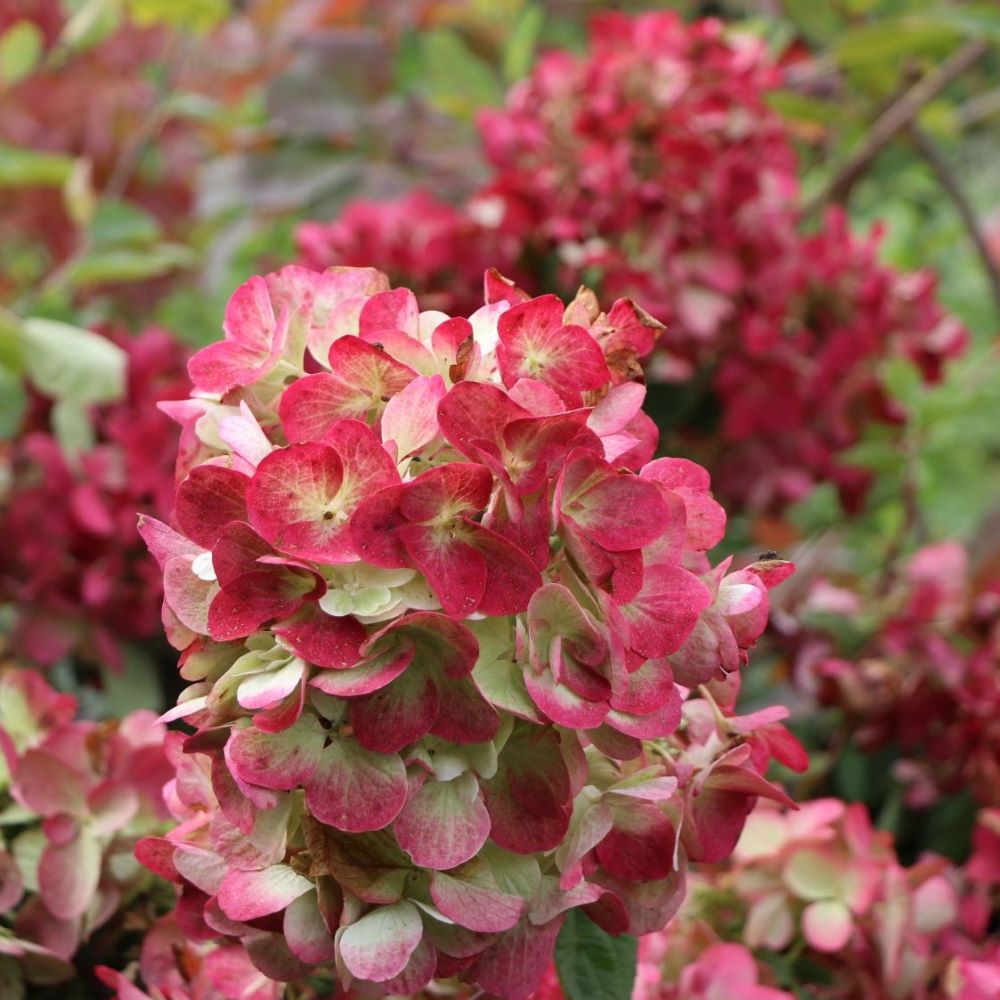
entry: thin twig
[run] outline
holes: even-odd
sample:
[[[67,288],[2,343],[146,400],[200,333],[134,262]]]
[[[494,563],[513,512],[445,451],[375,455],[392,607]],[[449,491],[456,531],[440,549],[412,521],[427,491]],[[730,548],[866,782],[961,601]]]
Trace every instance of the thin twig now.
[[[914,123],[910,123],[908,131],[917,149],[936,175],[939,183],[951,199],[973,244],[984,268],[998,313],[1000,313],[1000,271],[980,228],[973,208],[952,169],[931,138]]]
[[[844,162],[827,185],[812,201],[807,208],[807,214],[812,214],[831,200],[844,200],[856,182],[883,148],[918,115],[920,111],[946,87],[963,73],[989,50],[989,44],[982,40],[969,40],[933,70],[921,78],[896,101],[891,104],[872,126],[864,140]]]

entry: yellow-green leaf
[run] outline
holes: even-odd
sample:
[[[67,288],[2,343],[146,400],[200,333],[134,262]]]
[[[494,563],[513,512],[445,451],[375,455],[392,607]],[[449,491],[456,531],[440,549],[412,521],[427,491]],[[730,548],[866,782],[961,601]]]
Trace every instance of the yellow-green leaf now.
[[[37,65],[42,53],[44,40],[41,29],[34,23],[25,19],[16,21],[0,36],[0,84],[10,86],[30,75]]]

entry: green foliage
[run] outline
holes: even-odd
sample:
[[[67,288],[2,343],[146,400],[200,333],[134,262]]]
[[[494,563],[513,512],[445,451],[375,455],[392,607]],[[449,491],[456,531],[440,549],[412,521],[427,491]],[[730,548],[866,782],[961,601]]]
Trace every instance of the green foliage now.
[[[67,5],[71,13],[62,30],[59,40],[59,56],[64,59],[71,55],[84,51],[98,44],[111,35],[121,25],[123,17],[123,0],[77,0]]]
[[[31,74],[41,57],[43,48],[43,37],[41,31],[33,21],[21,20],[13,23],[0,37],[0,91],[5,86],[12,86]]]
[[[64,184],[70,176],[74,165],[74,158],[65,154],[44,152],[0,143],[0,189],[33,186],[58,186]]]
[[[555,960],[560,982],[568,1000],[630,1000],[636,973],[637,941],[626,935],[612,937],[602,930],[579,909],[573,909],[568,912],[556,945]]]
[[[125,389],[125,354],[120,348],[97,334],[62,322],[34,317],[24,320],[21,327],[24,344],[24,367],[29,380],[43,393],[56,399],[73,401],[80,404],[109,402],[123,397]]]
[[[501,104],[503,97],[503,88],[495,71],[469,48],[458,33],[450,29],[440,28],[421,35],[415,51],[420,71],[418,85],[429,101],[441,110],[458,118],[471,119],[478,107]]]
[[[506,41],[503,52],[503,68],[504,78],[509,82],[518,80],[529,72],[534,59],[545,18],[543,10],[534,4],[528,4],[521,12]]]
[[[127,0],[129,13],[138,25],[164,25],[197,32],[207,32],[223,21],[229,13],[230,7],[229,0]]]

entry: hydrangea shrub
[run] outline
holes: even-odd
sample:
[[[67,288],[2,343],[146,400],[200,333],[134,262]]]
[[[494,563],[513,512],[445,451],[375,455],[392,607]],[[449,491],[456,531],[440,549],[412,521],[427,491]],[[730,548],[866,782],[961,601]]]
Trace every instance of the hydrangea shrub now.
[[[822,481],[834,483],[847,510],[857,509],[870,484],[870,473],[843,456],[871,423],[893,424],[905,417],[886,389],[881,369],[886,358],[906,358],[933,382],[946,361],[964,350],[967,333],[937,300],[935,278],[928,272],[901,273],[877,260],[880,235],[855,236],[842,213],[832,210],[816,233],[804,233],[793,145],[787,127],[766,98],[782,79],[761,38],[726,31],[722,23],[708,18],[685,25],[675,12],[657,11],[631,17],[611,12],[593,19],[588,52],[546,51],[528,77],[513,86],[503,107],[480,112],[481,148],[494,173],[488,182],[457,210],[422,193],[396,202],[351,204],[330,224],[305,223],[298,234],[302,259],[313,266],[357,263],[363,250],[392,262],[393,277],[434,297],[468,296],[478,280],[470,247],[488,248],[493,262],[531,291],[557,289],[570,293],[583,281],[606,297],[632,296],[669,328],[646,364],[651,381],[684,386],[683,399],[665,389],[658,418],[678,434],[674,442],[710,463],[716,487],[729,503],[759,511],[778,512]]]
[[[784,708],[737,718],[732,710],[740,669],[768,617],[768,591],[793,568],[773,559],[739,570],[707,560],[726,523],[704,470],[686,460],[653,457],[656,429],[642,411],[641,361],[653,348],[661,328],[628,299],[603,310],[587,288],[567,305],[551,294],[533,299],[495,272],[486,273],[485,304],[466,316],[421,310],[414,294],[369,268],[339,268],[323,273],[292,266],[240,286],[226,307],[225,338],[191,358],[192,397],[165,407],[184,425],[173,523],[144,518],[140,530],[164,571],[164,620],[189,686],[166,719],[184,719],[196,732],[175,744],[178,772],[167,798],[178,827],[139,846],[142,860],[181,887],[176,922],[195,941],[220,935],[242,944],[254,965],[274,981],[294,980],[319,966],[366,995],[413,994],[435,979],[455,976],[501,997],[526,998],[545,972],[565,911],[578,906],[610,934],[659,929],[681,902],[687,863],[727,858],[757,797],[787,798],[762,776],[771,757],[804,768],[803,751],[780,724]]]

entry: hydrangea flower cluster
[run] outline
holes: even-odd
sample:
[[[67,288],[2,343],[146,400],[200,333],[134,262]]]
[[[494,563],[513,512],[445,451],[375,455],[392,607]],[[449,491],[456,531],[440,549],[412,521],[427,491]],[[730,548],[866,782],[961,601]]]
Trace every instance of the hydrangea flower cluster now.
[[[611,933],[660,928],[682,898],[686,862],[725,859],[758,795],[788,801],[762,774],[773,755],[801,768],[801,749],[780,725],[783,708],[740,719],[727,712],[746,652],[767,623],[769,588],[791,573],[791,563],[766,561],[732,572],[728,560],[713,568],[704,554],[722,538],[725,520],[702,469],[685,460],[651,458],[657,438],[636,379],[659,326],[627,299],[604,311],[586,288],[567,307],[552,294],[532,299],[494,271],[485,276],[485,304],[467,317],[421,310],[413,293],[369,268],[342,268],[323,273],[292,266],[240,286],[226,308],[225,339],[198,352],[188,364],[195,394],[166,408],[184,425],[173,527],[147,517],[140,528],[165,575],[164,619],[190,685],[168,716],[193,724],[169,800],[179,827],[140,846],[144,861],[182,886],[177,922],[193,938],[219,934],[242,942],[255,966],[274,980],[292,980],[321,965],[372,995],[416,992],[434,978],[454,976],[513,1000],[528,996],[544,972],[566,909],[580,907]]]
[[[487,268],[501,263],[504,274],[514,274],[521,282],[522,276],[511,268],[519,241],[508,238],[509,252],[503,253],[504,237],[495,230],[486,230],[464,211],[419,189],[395,201],[352,200],[339,216],[330,222],[304,222],[297,227],[295,237],[300,262],[305,266],[319,271],[334,263],[340,266],[362,266],[375,259],[394,285],[404,285],[414,291],[424,307],[468,315],[482,303],[482,275]]]
[[[574,289],[582,280],[607,296],[632,295],[669,327],[647,365],[652,380],[696,385],[715,426],[678,427],[684,447],[710,457],[716,489],[729,501],[757,509],[779,509],[821,481],[834,481],[848,510],[860,503],[870,477],[839,458],[869,424],[902,417],[887,397],[878,367],[888,357],[909,357],[933,381],[944,361],[964,349],[965,331],[937,302],[932,274],[901,274],[877,261],[878,235],[857,239],[840,213],[831,212],[819,234],[802,235],[794,153],[787,131],[765,97],[781,78],[759,38],[726,35],[720,22],[705,19],[686,26],[672,11],[630,18],[612,13],[594,18],[588,55],[554,51],[541,56],[531,76],[511,89],[505,108],[482,111],[479,132],[494,177],[458,211],[421,197],[399,203],[351,205],[334,224],[303,226],[300,245],[311,265],[352,264],[373,233],[398,269],[399,279],[439,293],[439,276],[451,282],[476,275],[464,266],[471,246],[489,247],[493,261],[530,289]],[[415,246],[401,247],[399,216],[413,209],[435,235],[434,245],[408,268]]]
[[[668,929],[642,938],[633,1000],[785,1000],[795,995],[837,1000],[863,996],[872,1000],[988,1000],[1000,980],[1000,956],[989,930],[1000,903],[1000,824],[995,810],[980,814],[975,854],[962,870],[939,857],[927,856],[908,869],[898,863],[888,833],[874,830],[862,805],[818,798],[793,813],[762,801],[751,815],[728,865],[693,876],[687,900]],[[537,1000],[563,1000],[553,977]],[[787,992],[776,984],[776,974],[784,985],[801,992]]]
[[[135,711],[118,722],[101,723],[76,719],[76,702],[72,696],[55,692],[36,671],[7,667],[0,675],[0,966],[0,981],[19,997],[25,983],[37,985],[59,982],[75,975],[71,961],[81,944],[116,918],[117,913],[153,880],[133,855],[138,838],[161,830],[168,815],[161,791],[173,772],[164,751],[165,728],[157,723],[153,711]]]
[[[1000,581],[991,573],[980,576],[972,571],[965,547],[953,541],[920,548],[906,563],[895,586],[880,599],[822,580],[816,582],[797,611],[804,625],[794,637],[796,679],[800,689],[821,704],[838,708],[858,745],[867,750],[894,744],[903,756],[894,766],[894,776],[906,786],[909,805],[924,808],[943,796],[968,788],[983,806],[1000,806],[1000,733],[996,721],[1000,713]],[[867,639],[846,658],[836,639],[838,620],[855,617],[862,605],[874,616]]]
[[[137,987],[128,973],[105,966],[98,967],[97,976],[112,991],[115,1000],[281,1000],[283,985],[267,978],[253,966],[244,948],[237,944],[192,939],[182,929],[172,914],[159,919],[144,937],[137,970],[145,988]]]
[[[13,605],[15,619],[9,642],[19,657],[45,667],[71,654],[116,668],[122,661],[121,643],[153,636],[159,631],[160,577],[135,528],[136,510],[166,516],[173,507],[173,460],[178,438],[176,426],[155,407],[159,401],[175,397],[186,385],[184,367],[187,351],[166,330],[151,327],[135,337],[126,334],[110,336],[127,354],[126,396],[122,400],[90,409],[93,446],[76,455],[67,455],[52,430],[52,400],[34,393],[22,434],[11,443],[3,460],[10,465],[0,511],[0,532],[6,540],[0,562],[0,603]]]

